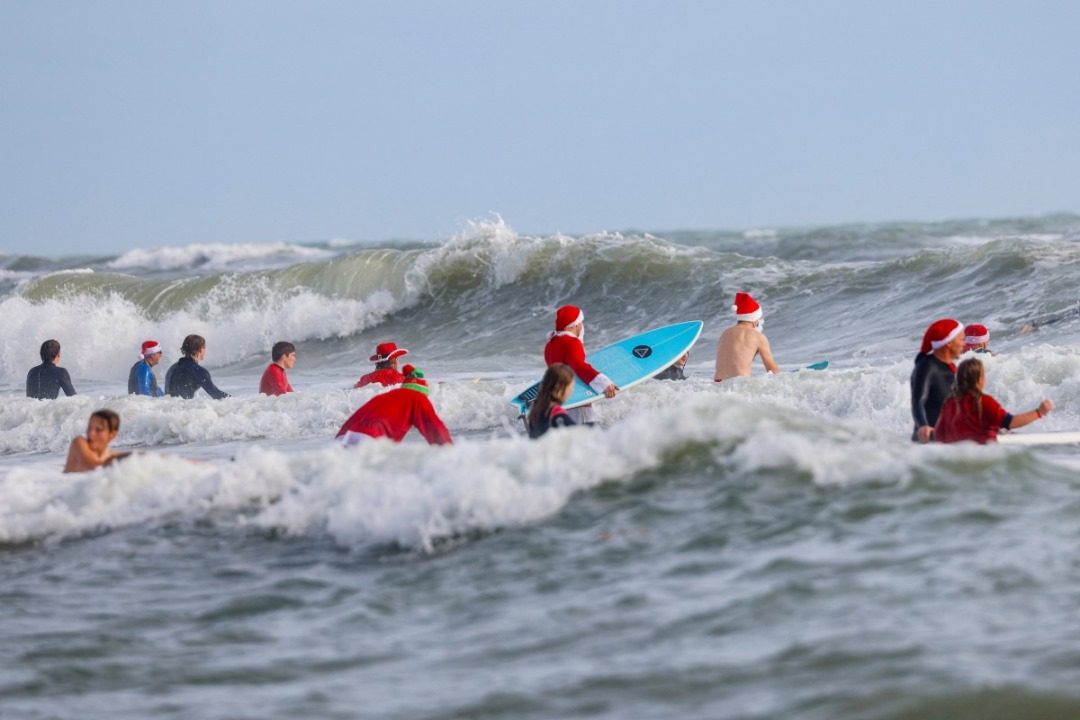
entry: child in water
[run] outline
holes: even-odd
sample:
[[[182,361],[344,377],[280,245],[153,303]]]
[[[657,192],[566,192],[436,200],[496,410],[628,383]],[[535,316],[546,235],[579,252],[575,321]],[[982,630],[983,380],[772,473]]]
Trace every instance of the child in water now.
[[[985,382],[985,371],[983,363],[978,358],[969,358],[959,364],[953,386],[952,394],[945,400],[934,431],[934,438],[939,442],[950,443],[968,440],[983,444],[997,441],[998,429],[1012,430],[1025,426],[1051,412],[1054,406],[1051,400],[1045,398],[1035,410],[1013,415],[1009,413],[992,397],[982,392]]]
[[[127,457],[131,453],[119,453],[110,449],[109,445],[118,434],[120,419],[117,413],[108,409],[99,409],[90,416],[85,437],[81,436],[74,438],[70,446],[64,472],[68,473],[89,471],[98,467],[111,464],[113,460]]]
[[[543,377],[539,391],[527,417],[526,423],[530,438],[536,439],[545,434],[549,428],[571,426],[576,424],[559,403],[566,402],[572,393],[576,375],[567,364],[555,363],[548,367]]]

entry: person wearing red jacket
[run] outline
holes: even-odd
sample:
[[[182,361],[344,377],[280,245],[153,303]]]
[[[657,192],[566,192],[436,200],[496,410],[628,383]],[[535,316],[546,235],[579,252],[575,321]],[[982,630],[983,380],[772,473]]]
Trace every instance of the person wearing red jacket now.
[[[934,429],[934,439],[943,443],[971,441],[981,444],[996,443],[999,430],[1014,430],[1042,418],[1053,410],[1055,404],[1049,399],[1044,399],[1035,410],[1014,414],[1007,412],[995,398],[983,392],[986,378],[984,364],[978,358],[969,358],[960,363],[956,373],[952,393],[945,401]]]
[[[368,359],[376,364],[376,369],[360,378],[353,388],[360,388],[373,383],[379,383],[385,387],[400,384],[404,381],[404,375],[398,370],[398,358],[408,354],[408,350],[400,348],[393,342],[386,342],[377,345],[375,354]]]
[[[567,305],[558,309],[556,315],[555,332],[551,333],[544,350],[545,361],[548,367],[556,363],[562,363],[568,365],[578,378],[587,384],[595,391],[610,399],[619,391],[618,386],[609,378],[587,362],[583,343],[584,331],[584,314],[578,307]],[[576,424],[596,424],[596,413],[591,404],[570,409],[566,411]]]
[[[335,439],[346,446],[353,446],[369,438],[387,437],[399,443],[414,426],[431,445],[453,444],[450,433],[439,417],[427,396],[429,391],[421,369],[414,369],[401,386],[375,396],[359,408],[342,426]]]
[[[278,396],[295,391],[289,382],[285,371],[293,367],[296,357],[294,344],[285,341],[279,341],[272,347],[272,363],[266,368],[260,382],[259,392],[266,395]]]

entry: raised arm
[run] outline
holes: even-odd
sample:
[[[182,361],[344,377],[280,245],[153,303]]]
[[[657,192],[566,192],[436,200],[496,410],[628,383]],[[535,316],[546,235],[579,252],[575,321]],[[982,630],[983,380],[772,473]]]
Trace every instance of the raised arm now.
[[[1044,399],[1040,404],[1037,409],[1030,411],[1013,415],[1009,428],[1011,430],[1023,427],[1039,419],[1053,411],[1054,405],[1050,399]]]

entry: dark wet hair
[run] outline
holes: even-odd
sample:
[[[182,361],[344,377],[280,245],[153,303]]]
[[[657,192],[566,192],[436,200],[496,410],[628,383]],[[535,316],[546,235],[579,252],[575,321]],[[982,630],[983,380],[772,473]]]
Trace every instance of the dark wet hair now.
[[[537,427],[548,414],[555,403],[553,396],[558,389],[574,383],[575,377],[573,370],[567,365],[560,363],[555,363],[549,366],[542,379],[540,388],[528,414],[528,422],[530,426]]]
[[[54,339],[49,339],[42,344],[40,350],[40,356],[43,362],[52,362],[59,355],[61,348],[60,343]]]
[[[180,351],[183,355],[190,357],[197,353],[206,346],[206,340],[201,336],[197,334],[189,334],[183,341]]]
[[[120,425],[120,415],[110,409],[100,409],[95,411],[91,414],[91,418],[96,417],[104,420],[109,428],[110,432],[118,432]]]
[[[982,421],[982,405],[981,398],[983,394],[978,386],[980,380],[985,377],[985,369],[983,363],[978,358],[968,358],[961,362],[957,369],[952,388],[952,392],[958,403],[965,395],[970,395],[974,398],[978,417],[980,422]]]
[[[285,341],[279,341],[272,346],[272,361],[276,362],[286,355],[290,354],[295,352],[295,347],[292,343]]]

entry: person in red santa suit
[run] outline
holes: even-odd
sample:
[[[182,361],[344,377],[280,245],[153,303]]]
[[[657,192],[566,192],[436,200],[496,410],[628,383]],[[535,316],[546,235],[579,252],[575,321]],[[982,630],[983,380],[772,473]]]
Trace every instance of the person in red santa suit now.
[[[429,389],[420,369],[408,366],[412,371],[400,386],[372,398],[358,409],[342,426],[336,436],[336,440],[347,446],[355,445],[369,438],[387,437],[399,443],[414,426],[431,445],[454,444],[449,431],[438,416],[428,397]]]
[[[547,367],[559,362],[569,366],[575,375],[597,392],[603,394],[607,398],[613,398],[620,389],[614,382],[587,362],[583,343],[584,331],[584,314],[578,307],[567,305],[558,309],[556,315],[555,332],[551,333],[544,350],[545,360]],[[593,425],[597,422],[592,404],[566,410],[571,419],[577,424]]]
[[[361,377],[353,388],[360,388],[373,383],[379,383],[385,387],[403,383],[404,375],[398,370],[398,358],[408,354],[408,350],[399,347],[393,342],[385,342],[377,345],[375,354],[368,359],[376,364],[375,370]]]
[[[760,356],[767,373],[777,373],[781,370],[773,358],[768,340],[763,331],[763,313],[759,304],[747,293],[739,292],[735,297],[733,308],[737,323],[726,330],[720,337],[717,348],[714,376],[714,381],[719,382],[735,377],[750,377],[754,358]]]
[[[933,429],[939,418],[943,404],[951,393],[956,371],[955,362],[963,352],[964,340],[963,324],[953,319],[941,319],[930,325],[925,334],[910,377],[912,412],[914,422],[913,441],[923,443],[933,440]]]

